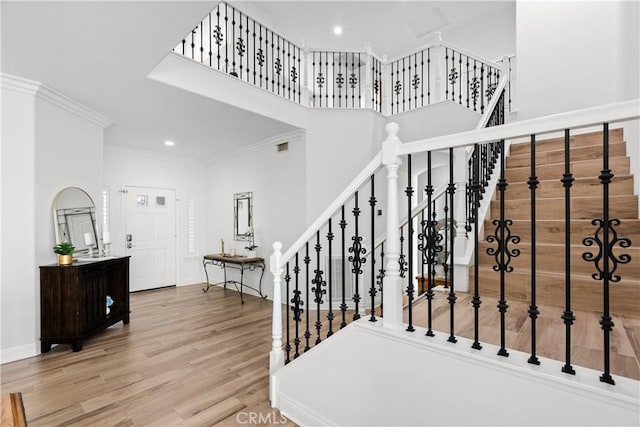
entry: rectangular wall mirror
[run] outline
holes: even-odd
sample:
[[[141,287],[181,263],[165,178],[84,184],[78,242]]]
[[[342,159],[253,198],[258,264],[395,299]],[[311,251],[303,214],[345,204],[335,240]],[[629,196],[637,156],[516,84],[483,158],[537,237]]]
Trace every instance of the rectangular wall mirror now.
[[[234,233],[236,241],[252,241],[253,225],[253,211],[252,192],[246,192],[242,193],[234,193]]]

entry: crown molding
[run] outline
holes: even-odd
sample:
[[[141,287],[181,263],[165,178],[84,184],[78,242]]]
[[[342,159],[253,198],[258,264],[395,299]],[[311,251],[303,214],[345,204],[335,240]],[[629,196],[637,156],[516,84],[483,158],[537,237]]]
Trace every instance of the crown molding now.
[[[292,143],[302,141],[306,131],[302,129],[299,129],[294,131],[277,135],[261,141],[240,148],[209,159],[206,163],[208,165],[216,164],[235,156],[242,154],[247,154],[253,152],[260,151],[286,141]]]
[[[144,159],[160,161],[174,162],[179,161],[189,163],[196,163],[201,164],[205,163],[201,159],[184,156],[179,156],[171,154],[162,153],[140,149],[121,146],[108,144],[104,144],[104,150],[130,155],[140,159]]]
[[[0,79],[2,88],[33,96],[49,103],[105,129],[115,122],[112,120],[51,87],[43,83],[4,73],[2,73]]]

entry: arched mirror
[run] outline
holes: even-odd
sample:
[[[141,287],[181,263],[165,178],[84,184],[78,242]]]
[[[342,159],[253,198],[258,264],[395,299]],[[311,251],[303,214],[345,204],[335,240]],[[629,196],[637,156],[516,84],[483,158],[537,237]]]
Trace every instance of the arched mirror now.
[[[98,248],[99,242],[96,227],[96,214],[95,205],[91,197],[83,190],[77,187],[69,187],[60,191],[54,198],[53,207],[54,224],[56,239],[56,243],[67,241],[75,246],[75,250],[74,255],[80,255],[90,253],[90,247]]]

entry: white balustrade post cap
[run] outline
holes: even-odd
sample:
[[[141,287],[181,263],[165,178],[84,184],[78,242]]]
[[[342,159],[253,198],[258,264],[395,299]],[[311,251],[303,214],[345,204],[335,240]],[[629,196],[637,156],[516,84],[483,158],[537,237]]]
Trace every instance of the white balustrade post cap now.
[[[397,136],[399,129],[399,125],[395,122],[389,122],[385,127],[388,137],[397,138]]]
[[[397,164],[401,163],[397,153],[398,147],[401,143],[397,135],[399,130],[399,126],[396,122],[391,122],[386,125],[387,137],[383,142],[382,147],[382,162],[384,165]]]
[[[282,248],[282,243],[278,241],[275,241],[272,246],[275,252],[281,252]]]

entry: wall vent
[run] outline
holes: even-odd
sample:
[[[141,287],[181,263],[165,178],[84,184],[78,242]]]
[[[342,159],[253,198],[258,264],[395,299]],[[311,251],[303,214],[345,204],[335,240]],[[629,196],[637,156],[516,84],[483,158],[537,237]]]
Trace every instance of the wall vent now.
[[[277,152],[289,151],[288,150],[288,142],[282,142],[284,143],[277,144]]]

